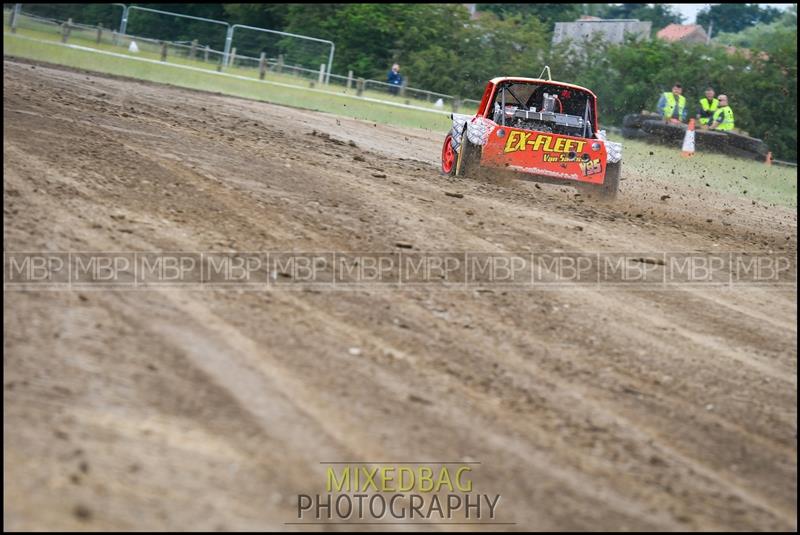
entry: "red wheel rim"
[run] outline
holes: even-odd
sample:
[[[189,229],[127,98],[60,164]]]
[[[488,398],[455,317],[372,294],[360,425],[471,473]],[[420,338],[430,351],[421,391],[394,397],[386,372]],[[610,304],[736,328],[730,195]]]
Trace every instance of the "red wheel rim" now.
[[[442,150],[442,155],[441,159],[442,163],[442,169],[444,173],[449,173],[452,171],[455,160],[455,153],[453,150],[451,142],[451,135],[448,134],[444,142]]]

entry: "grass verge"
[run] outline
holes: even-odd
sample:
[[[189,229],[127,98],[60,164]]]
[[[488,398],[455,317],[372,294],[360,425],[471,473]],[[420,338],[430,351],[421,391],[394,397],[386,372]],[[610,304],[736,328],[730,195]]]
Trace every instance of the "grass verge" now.
[[[39,42],[4,34],[4,55],[13,56],[98,72],[140,79],[194,89],[216,92],[279,104],[326,112],[379,123],[435,130],[446,131],[451,121],[446,115],[405,108],[401,108],[351,97],[299,87],[286,87],[249,79],[234,78],[221,75],[215,71],[179,69],[173,65],[132,60],[128,61],[121,57],[104,55],[63,46],[59,43]]]
[[[631,140],[623,140],[623,174],[634,173],[645,178],[650,177],[718,190],[736,196],[797,208],[797,168],[773,165],[769,166],[762,162],[735,158],[720,154],[696,152],[691,158],[681,157],[681,146],[672,148]]]

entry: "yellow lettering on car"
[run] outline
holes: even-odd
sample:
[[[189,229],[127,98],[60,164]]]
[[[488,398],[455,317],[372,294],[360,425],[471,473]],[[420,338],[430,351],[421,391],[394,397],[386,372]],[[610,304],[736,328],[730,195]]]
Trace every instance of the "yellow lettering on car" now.
[[[512,148],[512,146],[515,141],[516,137],[518,137],[519,131],[511,130],[508,135],[504,149],[504,153],[512,152],[517,149]]]
[[[531,134],[530,133],[520,132],[519,135],[519,140],[515,150],[524,150],[529,138]]]
[[[534,151],[543,150],[542,147],[543,144],[547,144],[550,140],[550,136],[543,135],[539,135],[532,143],[532,150]]]
[[[524,150],[529,138],[531,134],[526,132],[516,130],[512,130],[509,134],[504,150],[505,153]]]
[[[587,142],[560,137],[556,137],[549,135],[539,134],[531,140],[532,133],[515,130],[511,130],[506,140],[504,148],[504,153],[515,152],[525,150],[526,146],[530,146],[532,151],[538,151],[554,153],[581,152]]]

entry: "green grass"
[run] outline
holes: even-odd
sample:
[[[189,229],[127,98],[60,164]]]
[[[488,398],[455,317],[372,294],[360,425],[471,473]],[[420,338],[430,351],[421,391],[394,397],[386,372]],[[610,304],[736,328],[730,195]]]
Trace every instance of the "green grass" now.
[[[426,129],[445,133],[451,124],[448,116],[416,110],[395,107],[344,96],[340,94],[315,92],[302,87],[291,88],[261,83],[255,79],[239,79],[221,76],[214,71],[194,71],[172,67],[161,63],[148,63],[66,48],[56,43],[41,43],[18,38],[4,33],[4,54],[94,71],[124,76],[183,87],[227,94],[273,103],[327,112],[377,123]],[[707,153],[697,153],[691,158],[682,158],[679,147],[671,148],[630,140],[615,139],[623,142],[624,175],[634,174],[646,178],[650,177],[715,189],[737,196],[797,208],[797,169]],[[119,47],[107,45],[108,49],[119,52]],[[286,77],[296,82],[298,77]],[[93,41],[84,46],[95,46]]]
[[[201,72],[176,68],[167,64],[132,61],[64,47],[57,43],[41,43],[18,38],[4,33],[4,54],[104,73],[112,74],[189,88],[216,92],[279,104],[326,112],[374,122],[433,130],[446,131],[450,124],[450,119],[445,115],[391,106],[330,93],[322,93],[308,90],[302,87],[290,88],[261,83],[257,80],[245,80],[218,75],[215,71]]]
[[[68,43],[141,58],[160,60],[160,46],[154,43],[138,40],[139,52],[133,54],[127,50],[128,37],[124,38],[125,46],[116,45],[111,42],[111,30],[104,30],[100,44],[96,42],[96,31],[76,28],[71,31]],[[56,43],[61,41],[60,27],[21,15],[16,34],[37,39]],[[215,72],[220,58],[219,54],[211,54],[208,62],[203,61],[203,50],[198,48],[197,59],[189,59],[187,49],[176,47],[169,47],[167,63],[190,66]],[[436,110],[433,102],[424,99],[395,96],[385,92],[367,89],[363,92],[363,96],[401,104],[407,104]],[[303,76],[267,71],[264,80],[294,85],[306,86],[317,81],[317,73],[307,73]],[[260,78],[257,66],[252,60],[240,59],[239,65],[229,66],[223,70],[227,73],[254,79]],[[355,82],[349,91],[345,84],[336,78],[332,78],[332,83],[319,87],[333,94],[355,94]],[[465,106],[460,112],[469,113],[474,111]],[[5,23],[8,18],[8,13],[4,13]]]
[[[681,146],[672,148],[649,144],[639,141],[623,140],[623,175],[633,173],[644,178],[650,177],[719,190],[737,196],[797,208],[797,168],[774,165],[768,166],[763,162],[734,158],[719,154],[698,152],[689,158],[681,156]]]

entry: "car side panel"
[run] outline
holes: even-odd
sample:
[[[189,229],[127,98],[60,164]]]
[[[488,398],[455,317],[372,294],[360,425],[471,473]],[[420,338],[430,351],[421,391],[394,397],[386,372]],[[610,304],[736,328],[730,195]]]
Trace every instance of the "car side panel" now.
[[[513,128],[496,125],[491,130],[482,151],[481,166],[496,167],[512,171],[601,185],[605,176],[607,160],[607,152],[603,141],[557,134]]]

